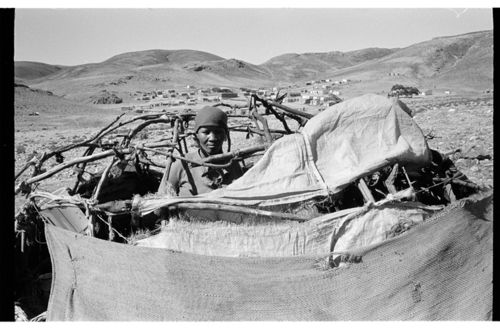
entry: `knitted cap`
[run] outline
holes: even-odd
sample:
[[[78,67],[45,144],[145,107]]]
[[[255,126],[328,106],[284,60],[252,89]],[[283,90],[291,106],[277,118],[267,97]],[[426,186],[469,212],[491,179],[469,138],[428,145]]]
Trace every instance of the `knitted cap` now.
[[[200,127],[211,126],[215,126],[223,128],[226,132],[228,131],[227,122],[227,116],[225,112],[215,107],[206,106],[199,110],[195,118],[195,127],[194,129],[196,133]]]

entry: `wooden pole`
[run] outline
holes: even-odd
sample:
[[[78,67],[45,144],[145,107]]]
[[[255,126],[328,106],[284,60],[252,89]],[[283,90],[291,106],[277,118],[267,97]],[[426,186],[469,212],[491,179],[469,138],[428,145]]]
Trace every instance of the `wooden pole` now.
[[[362,194],[366,202],[370,202],[375,203],[375,200],[368,187],[366,183],[363,178],[361,178],[359,179],[358,188]]]
[[[115,159],[114,157],[104,171],[97,186],[96,190],[92,199],[93,199],[95,203],[98,203],[98,200],[100,192],[101,191],[105,181],[106,181],[109,173],[112,167],[115,163]]]
[[[163,194],[167,194],[170,189],[169,188],[170,184],[168,181],[169,176],[172,162],[173,162],[173,157],[172,152],[173,154],[174,147],[170,147],[168,150],[169,156],[168,154],[167,160],[162,178],[158,189],[158,193]],[[179,127],[180,119],[176,119],[174,123],[173,132],[173,141],[172,141],[174,145],[178,143]]]

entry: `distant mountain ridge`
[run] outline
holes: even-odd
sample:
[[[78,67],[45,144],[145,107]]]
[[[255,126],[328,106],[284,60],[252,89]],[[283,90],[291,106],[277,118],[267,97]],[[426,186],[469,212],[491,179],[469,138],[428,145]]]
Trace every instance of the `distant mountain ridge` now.
[[[320,53],[286,54],[274,57],[260,65],[256,65],[237,59],[227,59],[207,52],[192,50],[149,50],[119,54],[102,62],[72,66],[60,66],[34,62],[15,62],[15,78],[37,88],[53,91],[54,94],[81,101],[88,101],[93,95],[104,90],[112,90],[126,99],[132,91],[172,87],[185,85],[206,86],[268,86],[280,83],[294,83],[323,78],[345,78],[361,81],[367,86],[386,85],[398,83],[409,83],[419,86],[447,86],[472,90],[478,90],[492,87],[493,67],[493,30],[468,33],[456,36],[439,37],[403,48],[369,48],[346,52],[335,51]]]
[[[262,66],[268,69],[275,76],[279,76],[280,80],[307,79],[315,79],[319,73],[331,72],[335,70],[341,69],[386,56],[396,51],[398,49],[370,48],[347,52],[334,51],[322,53],[286,54],[274,57],[262,64]]]

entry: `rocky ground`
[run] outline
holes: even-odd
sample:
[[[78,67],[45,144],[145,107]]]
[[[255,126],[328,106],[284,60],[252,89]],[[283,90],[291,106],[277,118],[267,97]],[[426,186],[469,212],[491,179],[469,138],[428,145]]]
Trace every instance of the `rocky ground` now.
[[[471,98],[465,98],[457,96],[445,97],[436,97],[432,99],[403,99],[417,114],[413,117],[425,134],[431,137],[428,141],[430,147],[444,153],[452,152],[458,150],[462,151],[449,155],[459,170],[476,183],[493,187],[493,96],[483,96]],[[481,158],[491,158],[481,160]]]

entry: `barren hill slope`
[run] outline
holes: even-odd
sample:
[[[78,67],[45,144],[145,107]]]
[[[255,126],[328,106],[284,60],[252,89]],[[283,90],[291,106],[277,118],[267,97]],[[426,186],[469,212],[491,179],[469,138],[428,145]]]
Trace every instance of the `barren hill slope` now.
[[[46,129],[63,129],[101,126],[108,121],[110,115],[116,116],[116,113],[108,110],[100,109],[80,104],[54,95],[50,92],[16,84],[14,94],[14,121],[16,130],[23,131],[28,131]]]
[[[16,61],[14,66],[15,78],[22,80],[31,80],[40,78],[48,76],[66,67],[58,65],[52,65],[38,62],[22,61]]]
[[[146,51],[130,52],[117,55],[99,63],[86,64],[69,67],[45,78],[45,80],[58,80],[68,78],[82,79],[83,78],[92,78],[102,76],[113,76],[122,73],[146,72],[161,71],[167,69],[180,68],[187,63],[194,61],[207,61],[222,60],[223,58],[206,52],[187,50],[148,50]]]
[[[399,83],[413,84],[420,87],[447,89],[473,90],[478,91],[493,87],[493,31],[482,31],[457,36],[443,37],[436,38],[401,49],[387,56],[336,71],[335,76],[361,80],[367,83],[372,82],[387,86],[390,84]]]
[[[335,71],[361,63],[386,56],[396,51],[398,49],[370,48],[347,52],[336,51],[324,53],[285,54],[272,58],[260,66],[267,68],[278,80],[289,80],[287,81],[314,79],[318,77],[318,74],[325,73],[330,74]]]
[[[149,50],[147,51],[135,52],[120,54],[100,63],[80,65],[66,68],[46,77],[30,81],[30,86],[52,91],[56,94],[67,98],[85,102],[89,102],[91,97],[104,90],[113,92],[125,100],[130,100],[134,91],[141,91],[189,85],[247,85],[257,81],[269,81],[269,75],[266,70],[246,62],[233,59],[227,60],[223,58],[209,53],[191,50]]]

